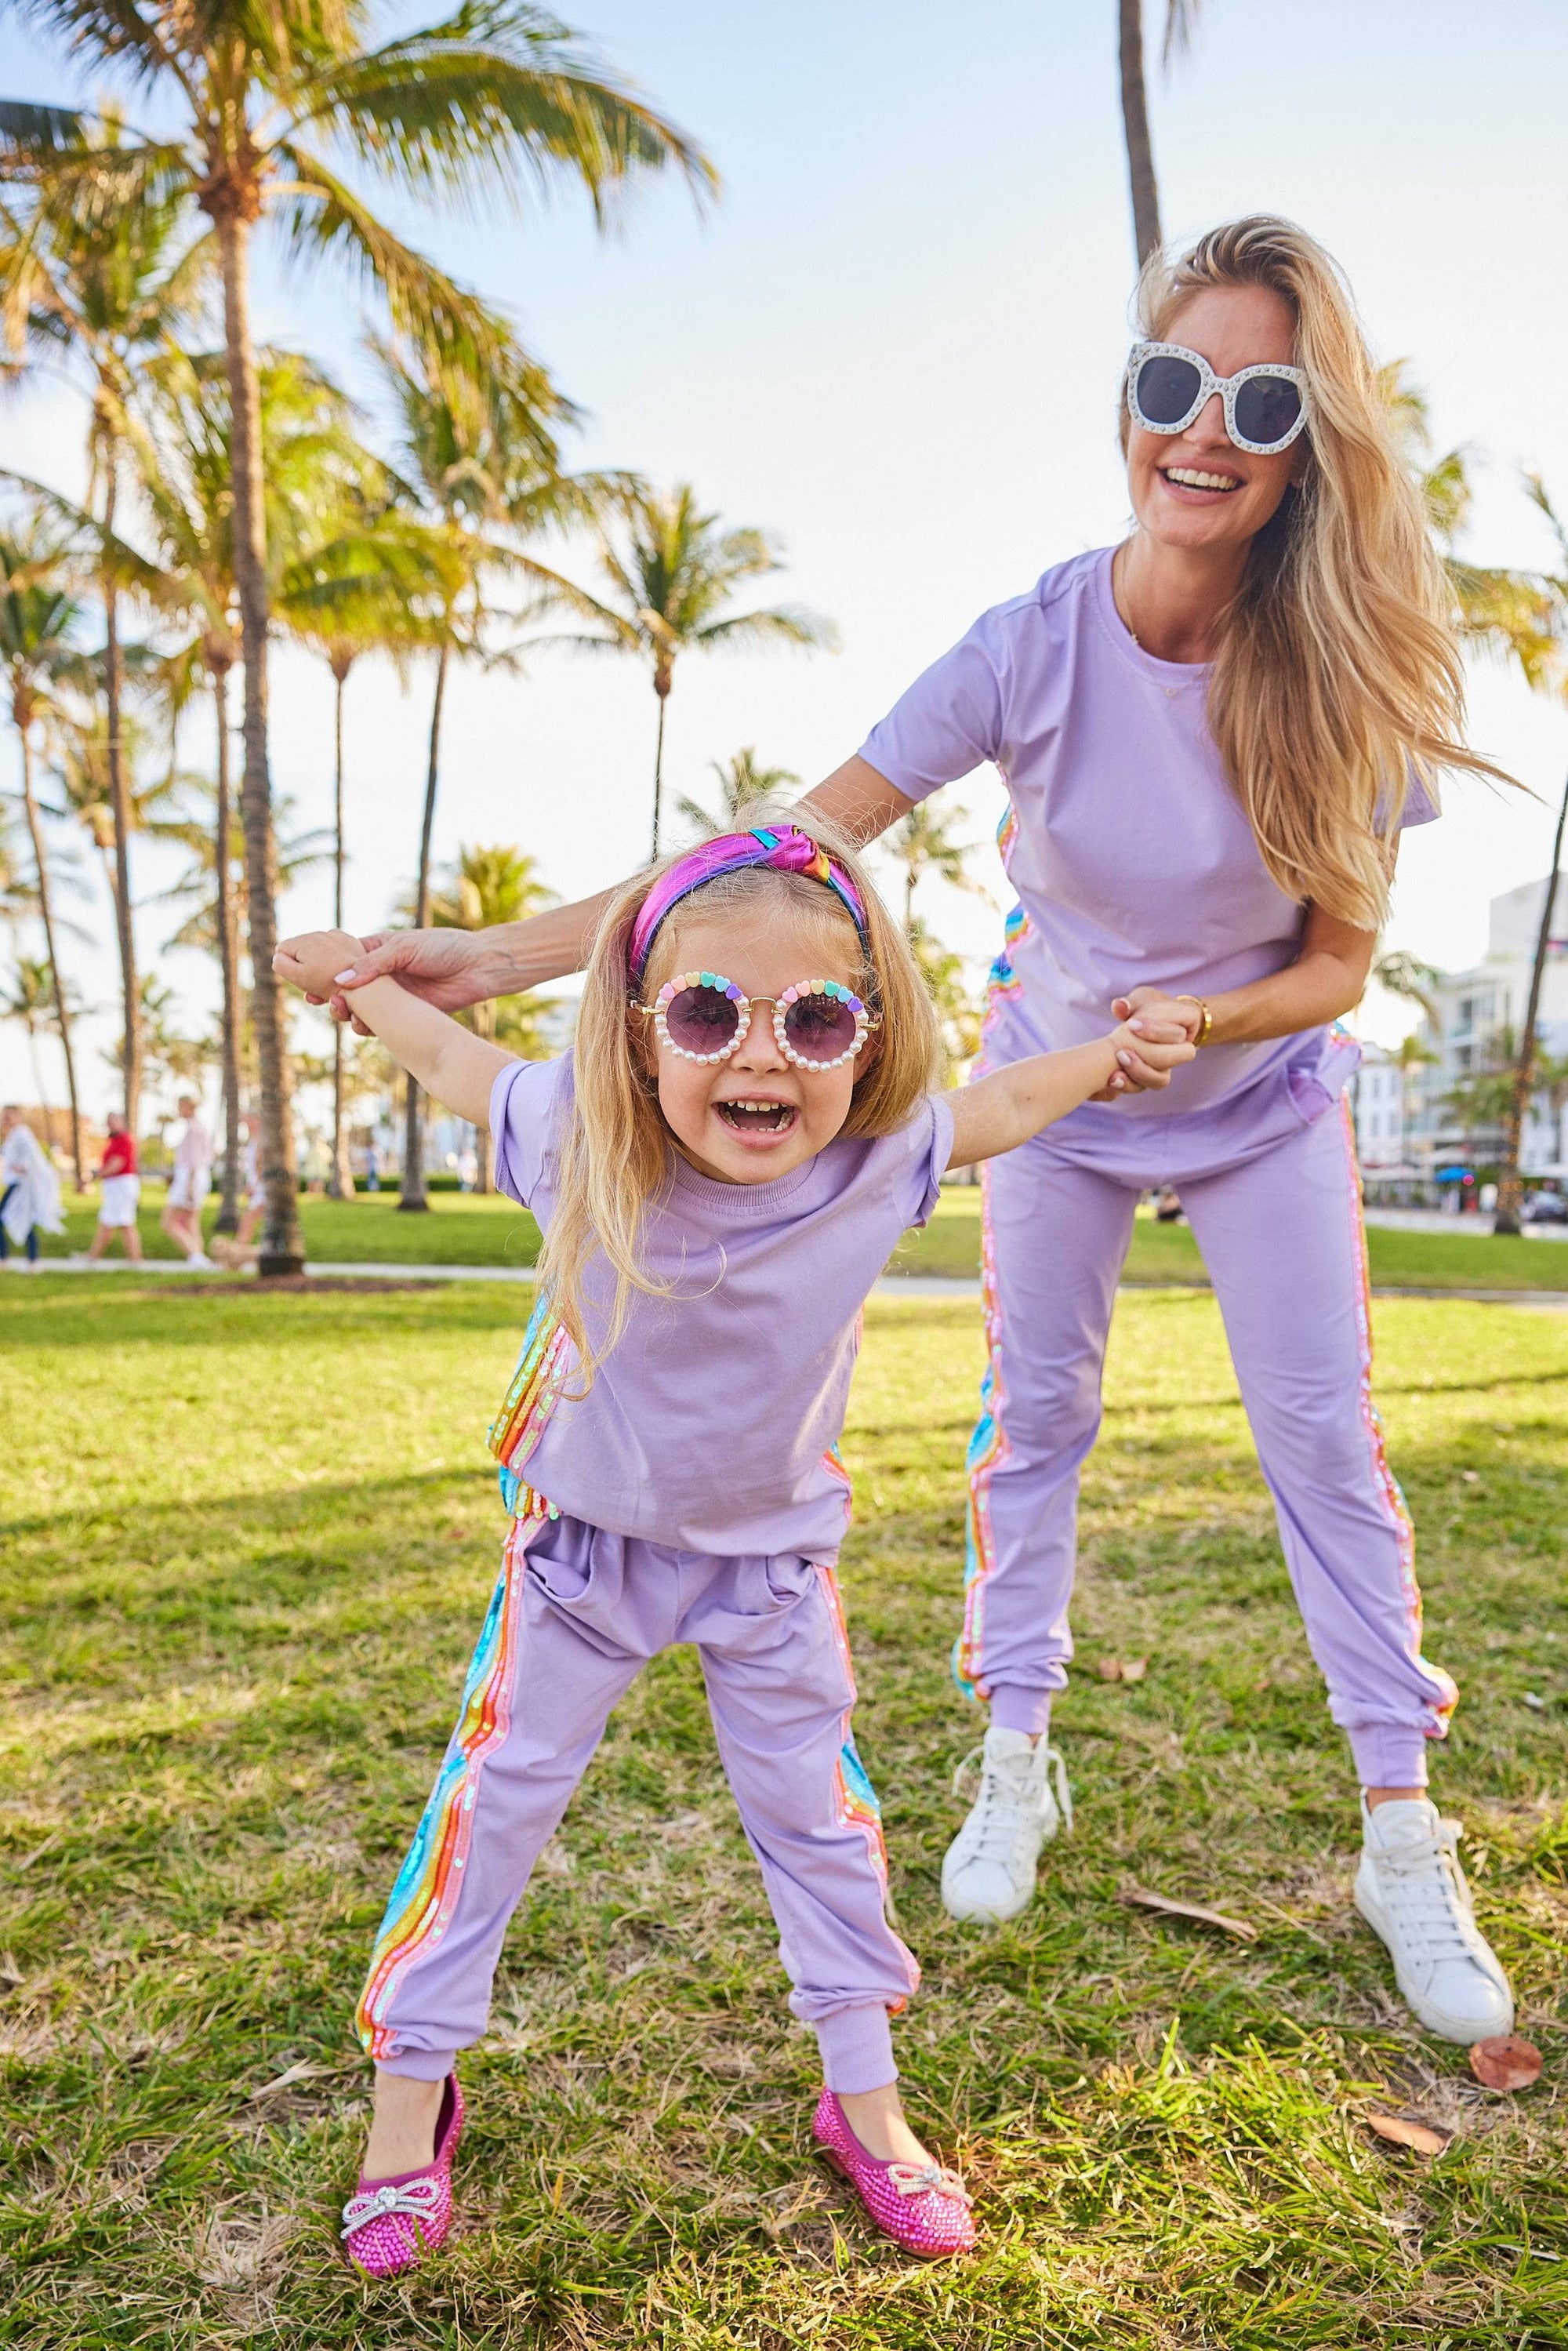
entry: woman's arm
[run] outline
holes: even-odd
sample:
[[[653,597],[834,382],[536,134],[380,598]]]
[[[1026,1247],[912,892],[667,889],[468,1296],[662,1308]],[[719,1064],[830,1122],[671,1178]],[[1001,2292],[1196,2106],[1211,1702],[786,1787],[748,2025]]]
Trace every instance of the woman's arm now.
[[[611,893],[607,892],[517,922],[471,933],[448,928],[370,935],[346,967],[341,987],[311,1000],[327,1002],[334,1019],[347,1021],[360,1010],[359,993],[372,978],[394,977],[406,991],[448,1013],[582,969]],[[803,808],[818,808],[863,842],[872,840],[914,804],[858,756],[846,762],[805,799]]]
[[[389,978],[367,984],[356,996],[356,1020],[385,1045],[392,1057],[437,1101],[470,1123],[488,1129],[491,1090],[497,1076],[517,1058],[465,1029],[447,1015]],[[274,956],[274,972],[281,978],[306,990],[325,992],[361,944],[346,933],[327,931],[299,935],[281,942]]]
[[[1111,1090],[1136,1062],[1144,1070],[1143,1091],[1166,1087],[1171,1069],[1194,1058],[1196,1050],[1179,1020],[1158,1026],[1151,1020],[1145,1025],[1155,1034],[1140,1037],[1135,1046],[1126,1026],[1088,1044],[1029,1058],[1005,1066],[950,1096],[955,1134],[948,1166],[967,1165],[1018,1147],[1049,1125],[1094,1098],[1112,1098]]]
[[[1205,1044],[1264,1041],[1306,1030],[1340,1018],[1359,1003],[1366,985],[1376,944],[1375,934],[1357,928],[1315,908],[1308,908],[1299,954],[1291,964],[1259,981],[1207,998],[1211,1024]],[[1174,998],[1162,988],[1140,987],[1115,1000],[1111,1008],[1138,1036],[1145,1020],[1162,1024],[1179,1020],[1195,1039],[1202,1024],[1202,1009],[1188,997]]]

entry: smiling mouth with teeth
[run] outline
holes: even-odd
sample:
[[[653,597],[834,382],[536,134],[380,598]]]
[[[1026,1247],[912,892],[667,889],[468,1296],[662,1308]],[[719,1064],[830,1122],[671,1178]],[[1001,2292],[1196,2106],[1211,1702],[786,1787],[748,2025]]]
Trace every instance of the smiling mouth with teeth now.
[[[743,1099],[719,1102],[714,1107],[721,1120],[737,1133],[762,1134],[783,1134],[795,1123],[797,1113],[794,1106],[779,1101],[755,1099]]]
[[[1180,486],[1207,491],[1232,492],[1243,486],[1239,479],[1228,475],[1218,475],[1186,467],[1171,466],[1160,469],[1166,479]]]

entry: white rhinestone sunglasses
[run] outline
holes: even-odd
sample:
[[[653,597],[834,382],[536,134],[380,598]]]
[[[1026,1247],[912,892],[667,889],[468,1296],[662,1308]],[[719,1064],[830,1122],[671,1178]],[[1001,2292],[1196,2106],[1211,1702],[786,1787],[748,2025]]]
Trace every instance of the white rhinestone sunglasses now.
[[[1129,413],[1140,428],[1163,436],[1177,434],[1191,424],[1216,392],[1221,397],[1227,434],[1236,447],[1258,455],[1276,455],[1291,445],[1307,426],[1310,414],[1307,376],[1301,369],[1279,363],[1258,362],[1228,378],[1219,378],[1203,356],[1174,343],[1139,341],[1130,355],[1125,381]]]

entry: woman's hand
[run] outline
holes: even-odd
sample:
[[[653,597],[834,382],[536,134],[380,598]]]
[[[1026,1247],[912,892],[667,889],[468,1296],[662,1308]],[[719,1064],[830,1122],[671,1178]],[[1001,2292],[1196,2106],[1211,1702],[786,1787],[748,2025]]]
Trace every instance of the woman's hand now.
[[[354,1016],[347,993],[334,991],[329,984],[352,971],[352,980],[344,979],[345,987],[363,986],[372,979],[390,976],[415,997],[450,1014],[486,999],[493,992],[486,966],[489,952],[483,934],[444,928],[369,935],[329,977],[328,988],[321,994],[308,993],[308,1002],[326,1003],[334,1020],[350,1023],[361,1036],[371,1033]]]

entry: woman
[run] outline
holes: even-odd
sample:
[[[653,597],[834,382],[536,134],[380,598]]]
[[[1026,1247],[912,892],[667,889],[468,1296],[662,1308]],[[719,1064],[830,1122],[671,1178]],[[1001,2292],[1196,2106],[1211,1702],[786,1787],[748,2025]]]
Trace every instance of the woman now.
[[[1160,1093],[1133,1067],[1124,1099],[1090,1102],[989,1174],[984,1266],[989,1362],[970,1458],[969,1562],[958,1677],[991,1708],[978,1798],[943,1868],[944,1900],[957,1917],[1009,1917],[1031,1898],[1040,1848],[1059,1825],[1047,1733],[1051,1697],[1066,1681],[1078,1470],[1097,1433],[1105,1333],[1139,1192],[1175,1185],[1217,1291],[1299,1605],[1364,1789],[1356,1904],[1390,1949],[1401,1991],[1430,2031],[1464,2043],[1511,2027],[1508,1980],[1476,1926],[1449,1829],[1426,1797],[1427,1746],[1445,1736],[1455,1685],[1423,1658],[1410,1524],[1370,1405],[1367,1288],[1356,1169],[1343,1089],[1357,1050],[1334,1023],[1362,997],[1403,826],[1437,813],[1423,780],[1446,765],[1494,772],[1461,744],[1462,674],[1443,581],[1346,289],[1326,253],[1291,224],[1260,217],[1228,225],[1146,272],[1120,423],[1135,525],[1124,543],[1055,567],[1030,593],[986,613],[808,800],[869,838],[939,786],[994,759],[1010,792],[1001,847],[1019,897],[993,978],[984,1057],[990,1065],[1103,1033],[1119,1017],[1182,1022],[1201,1051]],[[600,901],[473,938],[454,932],[388,942],[354,967],[354,982],[388,971],[448,1008],[554,977],[580,962]]]
[[[37,1271],[40,1253],[39,1232],[58,1233],[63,1228],[59,1178],[18,1105],[7,1105],[0,1113],[0,1263],[10,1263],[12,1247],[24,1249],[26,1270]]]

